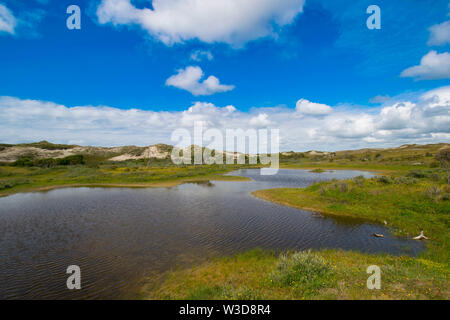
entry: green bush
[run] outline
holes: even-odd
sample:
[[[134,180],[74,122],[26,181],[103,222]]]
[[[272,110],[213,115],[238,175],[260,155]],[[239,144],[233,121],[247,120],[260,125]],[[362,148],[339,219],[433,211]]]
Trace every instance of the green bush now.
[[[33,159],[27,157],[24,157],[20,158],[11,164],[12,166],[23,167],[30,167],[34,166],[34,162]]]
[[[430,168],[438,168],[440,165],[441,164],[437,161],[432,161],[429,165]]]
[[[437,201],[440,197],[442,191],[439,187],[435,186],[430,186],[432,187],[427,188],[425,194],[431,199]]]
[[[392,181],[389,177],[385,176],[380,176],[376,178],[377,181],[384,184],[390,184]]]
[[[411,170],[405,175],[408,177],[419,178],[426,178],[428,173],[422,170]]]
[[[270,281],[275,285],[283,287],[288,287],[304,291],[315,291],[322,288],[327,288],[334,284],[332,266],[330,265],[318,254],[309,250],[307,251],[298,252],[291,255],[282,255],[274,271],[270,275]]]
[[[81,165],[85,163],[83,155],[73,155],[60,159],[56,159],[57,166],[58,165]]]
[[[43,141],[32,143],[19,144],[18,146],[30,147],[41,148],[39,149],[50,150],[62,150],[71,149],[77,146],[73,145],[59,144],[54,144],[44,140]]]
[[[354,178],[353,179],[354,182],[360,187],[362,187],[364,183],[365,179],[365,177],[361,175],[359,176],[358,176]]]
[[[48,158],[46,159],[42,159],[34,160],[33,162],[33,166],[38,167],[45,168],[49,168],[54,166],[57,164],[57,160],[55,159]]]
[[[410,185],[415,184],[417,181],[417,179],[409,177],[400,176],[395,179],[395,183],[397,184],[401,184]]]
[[[347,183],[343,182],[338,184],[339,188],[340,191],[344,193],[346,193],[349,189],[349,187]]]
[[[56,166],[80,165],[85,164],[84,155],[73,155],[64,158],[56,159],[51,158],[39,159],[32,159],[28,157],[24,157],[19,159],[11,164],[12,166],[23,167],[35,167],[48,168]]]
[[[16,186],[30,183],[31,182],[27,179],[19,178],[14,178],[16,179],[0,180],[0,190],[3,190],[12,188]]]

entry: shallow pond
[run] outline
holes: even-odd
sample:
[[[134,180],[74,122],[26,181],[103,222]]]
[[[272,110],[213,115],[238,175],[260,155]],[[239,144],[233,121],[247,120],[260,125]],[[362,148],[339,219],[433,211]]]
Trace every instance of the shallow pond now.
[[[371,177],[371,173],[356,171],[338,171],[315,173],[304,170],[280,170],[276,176],[261,176],[258,169],[234,171],[233,175],[247,176],[254,180],[246,182],[221,182],[189,183],[170,188],[66,188],[46,192],[22,193],[0,198],[0,299],[27,298],[64,299],[78,298],[95,299],[133,297],[145,277],[156,277],[164,271],[197,263],[209,258],[243,251],[254,248],[276,249],[339,248],[373,252],[406,253],[414,255],[424,249],[420,242],[395,237],[383,226],[353,219],[323,218],[310,212],[278,205],[253,197],[250,191],[280,187],[304,187],[321,180],[350,178],[360,175]],[[81,267],[82,290],[67,290],[66,285],[66,268],[70,265],[77,265]],[[372,233],[384,233],[386,238],[373,238]]]

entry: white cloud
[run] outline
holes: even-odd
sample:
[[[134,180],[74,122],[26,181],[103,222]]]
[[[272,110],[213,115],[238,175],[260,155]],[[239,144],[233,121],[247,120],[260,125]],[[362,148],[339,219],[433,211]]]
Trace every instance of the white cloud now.
[[[401,74],[402,77],[412,77],[418,80],[428,80],[443,79],[450,78],[450,54],[446,52],[440,54],[433,50],[421,58],[420,65],[411,67],[404,70]]]
[[[450,104],[450,86],[444,86],[446,87],[442,87],[432,90],[431,90],[423,94],[421,97],[422,100],[428,101],[428,106],[434,108],[434,107],[445,106],[449,106]]]
[[[362,113],[346,113],[344,112],[331,117],[327,117],[323,122],[322,126],[318,128],[316,135],[320,136],[326,135],[331,136],[328,138],[358,139],[370,136],[374,132],[375,128],[375,119],[371,115]]]
[[[172,76],[166,80],[166,85],[189,91],[192,94],[196,96],[203,95],[210,95],[221,92],[226,92],[234,89],[234,85],[226,85],[220,84],[219,79],[214,76],[210,76],[206,79],[202,81],[200,80],[203,78],[204,74],[201,68],[197,66],[189,66],[184,69],[179,69],[177,74]]]
[[[444,45],[450,43],[450,21],[446,21],[442,23],[434,25],[433,26],[429,28],[430,32],[430,37],[428,43],[428,45]]]
[[[411,118],[411,114],[415,107],[415,104],[410,102],[400,102],[390,106],[384,107],[380,113],[381,120],[379,124],[379,129],[399,129],[403,128],[407,125]]]
[[[221,121],[224,119],[226,120],[232,113],[236,111],[235,107],[231,105],[224,107],[217,107],[211,103],[199,102],[195,102],[193,106],[189,107],[188,110],[182,112],[180,118],[179,124],[184,127],[192,127],[195,122],[200,122],[206,127],[221,127],[226,124]]]
[[[299,99],[296,104],[296,108],[297,112],[304,114],[311,115],[324,115],[329,113],[333,110],[330,106],[323,104],[311,102],[305,99]]]
[[[264,113],[261,113],[256,116],[251,118],[249,121],[250,126],[255,127],[261,128],[269,126],[271,124],[271,120],[270,122],[269,118],[268,114]]]
[[[110,23],[114,25],[137,25],[156,38],[168,45],[194,39],[209,43],[222,42],[236,46],[240,46],[248,41],[276,34],[276,28],[290,24],[299,13],[303,11],[304,0],[285,0],[281,1],[265,0],[171,0],[153,0],[152,5],[153,9],[145,8],[137,8],[128,0],[103,0],[97,9],[98,20],[102,24]]]
[[[210,61],[213,60],[213,56],[211,52],[206,50],[197,50],[192,52],[190,58],[191,60],[199,62],[203,60],[204,59],[206,59]]]
[[[224,135],[226,129],[242,129],[267,127],[280,129],[280,150],[337,150],[370,147],[383,147],[396,146],[407,143],[427,143],[450,142],[450,86],[435,89],[416,96],[410,100],[398,101],[377,108],[357,109],[334,107],[332,112],[319,117],[314,114],[300,114],[292,108],[283,107],[265,108],[254,108],[247,112],[241,112],[231,105],[220,107],[208,102],[196,102],[184,111],[176,112],[161,111],[157,112],[135,109],[125,110],[102,106],[98,107],[88,106],[69,107],[50,102],[27,100],[10,97],[0,97],[0,143],[14,143],[47,140],[58,143],[75,143],[85,145],[115,146],[120,145],[147,145],[159,143],[175,144],[170,139],[172,132],[179,128],[187,128],[191,130],[194,123],[199,120],[206,128],[218,128]]]
[[[10,10],[5,6],[1,4],[0,5],[0,34],[3,32],[14,34],[15,32],[15,28],[17,24],[17,20],[16,19]]]

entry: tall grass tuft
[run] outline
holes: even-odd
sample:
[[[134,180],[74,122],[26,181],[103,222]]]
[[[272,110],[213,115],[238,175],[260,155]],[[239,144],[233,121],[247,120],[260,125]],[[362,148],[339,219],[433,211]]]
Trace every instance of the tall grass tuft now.
[[[288,255],[286,254],[281,256],[275,270],[269,276],[270,282],[277,286],[290,288],[311,294],[317,293],[321,289],[332,287],[334,283],[333,270],[332,266],[328,263],[318,254],[309,250]]]

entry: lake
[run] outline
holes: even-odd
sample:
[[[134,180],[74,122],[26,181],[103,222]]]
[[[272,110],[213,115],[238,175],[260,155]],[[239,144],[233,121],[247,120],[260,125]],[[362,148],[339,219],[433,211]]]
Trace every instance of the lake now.
[[[145,280],[159,277],[164,271],[189,266],[212,257],[231,254],[257,248],[276,250],[318,248],[341,248],[373,253],[380,252],[415,255],[424,249],[422,242],[395,237],[383,226],[356,219],[340,218],[325,218],[307,211],[278,205],[253,197],[250,193],[255,190],[282,187],[305,187],[320,180],[349,178],[361,175],[372,177],[371,173],[346,170],[317,173],[301,170],[280,170],[276,176],[261,176],[258,169],[247,169],[231,173],[252,178],[249,182],[215,181],[200,183],[189,183],[169,188],[65,188],[45,192],[21,193],[0,198],[0,299],[105,299],[134,298]],[[69,265],[78,265],[81,269],[81,290],[67,290],[66,285],[66,270]],[[383,233],[386,238],[375,238],[372,233]]]

